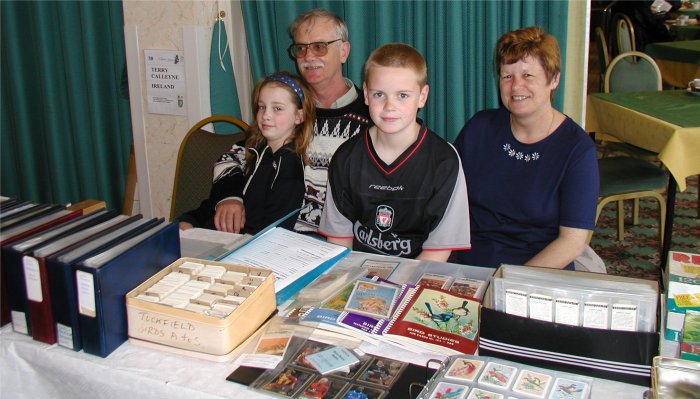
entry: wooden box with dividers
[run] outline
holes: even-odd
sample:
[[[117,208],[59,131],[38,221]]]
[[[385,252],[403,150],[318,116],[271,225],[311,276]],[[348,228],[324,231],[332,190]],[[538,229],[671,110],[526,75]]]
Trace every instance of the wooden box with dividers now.
[[[273,272],[266,269],[192,258],[180,258],[128,293],[126,298],[129,338],[136,344],[217,361],[227,360],[236,348],[249,341],[276,310]]]

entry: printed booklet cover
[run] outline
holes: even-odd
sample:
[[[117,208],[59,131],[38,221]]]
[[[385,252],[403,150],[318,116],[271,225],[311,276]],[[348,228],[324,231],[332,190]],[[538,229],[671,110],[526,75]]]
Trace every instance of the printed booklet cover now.
[[[385,338],[403,345],[408,345],[420,348],[424,351],[434,351],[448,355],[460,354],[474,354],[477,348],[477,344],[480,302],[475,299],[459,295],[443,289],[420,285],[408,292],[394,316],[383,332]]]

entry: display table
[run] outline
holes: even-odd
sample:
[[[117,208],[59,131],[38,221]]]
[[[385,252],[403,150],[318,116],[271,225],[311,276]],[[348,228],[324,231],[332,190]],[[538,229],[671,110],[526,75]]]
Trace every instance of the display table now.
[[[655,60],[661,72],[664,81],[673,86],[681,88],[687,88],[688,82],[696,78],[700,78],[700,40],[688,40],[684,41],[651,43],[645,47],[645,52]],[[700,26],[694,26],[695,27],[700,35]]]
[[[669,180],[667,206],[667,213],[661,262],[665,264],[672,237],[673,219],[675,204],[675,192],[677,186],[683,192],[686,188],[686,177],[700,173],[700,106],[700,96],[691,95],[684,90],[674,90],[638,93],[594,93],[587,96],[586,131],[599,133],[603,136],[608,135],[625,142],[659,154],[658,158],[670,172],[673,178]]]
[[[8,325],[0,330],[0,395],[4,398],[70,398],[74,399],[103,397],[132,399],[143,398],[193,399],[202,398],[234,398],[259,399],[272,397],[248,389],[244,386],[227,381],[226,377],[237,367],[231,363],[218,363],[178,356],[125,343],[105,359],[79,352],[74,352],[56,345],[48,345],[33,341],[30,337],[12,332]],[[648,388],[608,380],[594,379],[591,398],[641,399]],[[390,355],[402,359],[414,358],[398,352],[387,348],[378,348],[378,354]]]

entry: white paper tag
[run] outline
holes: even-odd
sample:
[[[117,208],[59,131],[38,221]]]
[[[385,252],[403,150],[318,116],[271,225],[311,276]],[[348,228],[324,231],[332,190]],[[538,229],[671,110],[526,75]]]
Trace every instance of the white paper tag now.
[[[23,312],[15,311],[11,311],[12,326],[14,331],[23,334],[28,335],[28,330],[26,318],[26,314]]]
[[[530,294],[529,299],[529,318],[539,320],[550,322],[554,321],[553,320],[553,301],[551,296],[540,294]]]
[[[584,302],[583,327],[603,329],[608,329],[608,316],[609,310],[608,303],[600,302]]]
[[[566,298],[558,298],[555,302],[555,322],[561,324],[565,324],[575,326],[579,326],[579,315],[580,311],[579,306],[579,301],[574,299]]]
[[[79,313],[91,317],[96,317],[95,295],[94,290],[94,279],[92,274],[81,271],[76,271],[76,279],[78,294]]]
[[[38,262],[35,258],[28,256],[23,256],[23,264],[25,279],[27,298],[28,299],[35,302],[43,302],[43,297],[41,287],[41,279]]]
[[[524,317],[528,317],[527,300],[527,293],[523,291],[515,290],[511,289],[507,289],[505,293],[505,313]]]
[[[610,328],[613,330],[632,331],[636,331],[637,327],[637,306],[630,304],[615,304],[612,306],[611,317],[611,323]]]
[[[59,345],[67,348],[74,349],[73,342],[72,328],[56,322],[57,332],[57,341]]]

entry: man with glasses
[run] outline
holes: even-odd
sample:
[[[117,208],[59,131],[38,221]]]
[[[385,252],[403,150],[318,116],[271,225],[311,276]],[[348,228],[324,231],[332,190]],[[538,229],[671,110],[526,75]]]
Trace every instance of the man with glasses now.
[[[288,48],[289,54],[295,61],[299,74],[308,83],[315,98],[317,107],[313,139],[307,151],[311,164],[306,166],[305,171],[306,194],[303,207],[295,227],[296,232],[316,232],[324,206],[326,195],[327,173],[331,158],[340,144],[357,133],[364,130],[369,122],[369,113],[361,90],[349,79],[342,75],[342,66],[347,60],[350,50],[347,25],[340,17],[324,9],[316,8],[300,14],[290,26],[289,31],[293,44]]]
[[[305,167],[305,185],[306,191],[302,208],[294,228],[295,231],[313,233],[317,232],[326,197],[327,173],[331,158],[339,146],[349,138],[364,130],[369,122],[369,113],[361,90],[349,79],[342,76],[342,66],[347,60],[350,50],[347,25],[340,17],[324,9],[318,8],[301,13],[288,28],[293,42],[288,49],[289,54],[295,61],[299,73],[310,87],[317,106],[313,138],[306,152],[311,163]],[[216,225],[217,230],[238,233],[246,223],[242,198],[229,197],[214,205]],[[216,180],[214,184],[226,184],[226,176],[240,172],[243,159],[243,148],[226,152],[215,165],[215,175],[222,177]],[[192,223],[180,222],[180,228],[184,229],[193,227]]]

